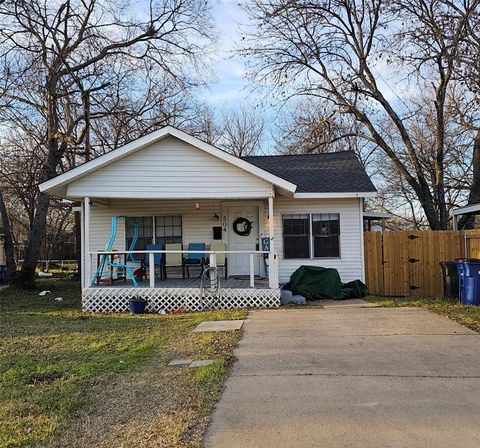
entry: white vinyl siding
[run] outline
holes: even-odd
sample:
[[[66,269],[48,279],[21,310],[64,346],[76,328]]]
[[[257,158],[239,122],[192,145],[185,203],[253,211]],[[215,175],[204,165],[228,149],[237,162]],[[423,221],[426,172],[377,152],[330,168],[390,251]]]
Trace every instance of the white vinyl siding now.
[[[256,198],[267,197],[272,191],[271,184],[227,162],[194,147],[174,137],[168,137],[141,150],[118,160],[69,184],[68,197],[127,198],[137,199],[160,198]]]
[[[281,283],[287,282],[292,274],[299,266],[304,265],[318,266],[337,269],[343,282],[347,282],[357,279],[364,279],[363,268],[361,200],[357,198],[351,199],[290,199],[283,197],[277,197],[274,201],[274,216],[275,248],[278,255],[279,279]],[[284,259],[283,252],[282,215],[289,214],[300,214],[304,213],[338,213],[340,217],[340,258],[288,259]],[[267,224],[264,229],[269,229]]]
[[[363,279],[363,265],[361,207],[359,199],[291,199],[277,196],[274,200],[274,218],[275,248],[278,254],[279,278],[281,283],[287,282],[294,271],[301,265],[310,265],[335,268],[339,271],[342,281],[346,282],[356,279]],[[191,242],[205,242],[208,246],[213,240],[212,226],[221,226],[221,221],[215,219],[214,215],[222,216],[222,200],[216,200],[133,200],[118,200],[111,199],[108,207],[96,204],[91,205],[90,251],[103,251],[111,233],[111,220],[113,216],[182,216],[183,243],[185,247]],[[283,259],[282,214],[296,214],[297,213],[338,213],[340,217],[340,258],[294,259]],[[120,220],[116,239],[113,250],[125,250],[125,222]],[[261,228],[261,236],[268,237],[268,207],[265,206],[263,224]],[[96,264],[96,260],[92,260],[92,272]],[[195,209],[198,201],[200,208]],[[225,239],[226,235],[222,232]]]
[[[213,240],[213,234],[212,227],[221,225],[219,220],[214,219],[214,215],[221,216],[221,204],[219,200],[179,201],[157,201],[145,200],[141,201],[121,200],[111,200],[108,208],[94,203],[91,207],[90,240],[90,251],[93,252],[105,250],[105,246],[110,237],[112,217],[119,216],[141,217],[146,216],[182,216],[183,244],[187,247],[190,242],[205,242],[208,246]],[[125,243],[125,220],[120,220],[118,224],[117,236],[112,250],[126,250]],[[96,265],[96,258],[92,262],[92,272]],[[201,206],[196,210],[196,201]]]

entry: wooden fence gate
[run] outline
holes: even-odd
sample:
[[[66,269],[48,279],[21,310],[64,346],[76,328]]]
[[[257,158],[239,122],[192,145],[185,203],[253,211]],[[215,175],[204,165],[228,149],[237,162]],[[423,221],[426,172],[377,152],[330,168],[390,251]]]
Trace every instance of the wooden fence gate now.
[[[364,242],[365,246],[365,259],[366,281],[370,294],[389,296],[432,296],[441,295],[443,290],[440,262],[464,257],[475,258],[480,258],[480,229],[469,231],[402,231],[380,232],[365,232]]]

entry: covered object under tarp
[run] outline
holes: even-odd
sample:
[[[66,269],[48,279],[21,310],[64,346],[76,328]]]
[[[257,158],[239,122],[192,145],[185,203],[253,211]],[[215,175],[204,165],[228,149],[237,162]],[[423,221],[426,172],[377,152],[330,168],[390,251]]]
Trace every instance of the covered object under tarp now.
[[[332,299],[339,300],[343,299],[360,298],[366,294],[367,289],[366,285],[359,280],[357,280],[344,284],[341,281],[338,271],[332,268],[327,268],[301,265],[291,276],[290,280],[282,289],[291,290],[293,294],[304,296],[307,300],[324,299]]]

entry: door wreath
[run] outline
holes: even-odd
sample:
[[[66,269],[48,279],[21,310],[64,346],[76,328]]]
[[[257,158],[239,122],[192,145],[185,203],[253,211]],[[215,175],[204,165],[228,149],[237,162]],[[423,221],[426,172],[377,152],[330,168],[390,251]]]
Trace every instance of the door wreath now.
[[[252,227],[252,222],[248,220],[249,219],[242,217],[238,217],[233,223],[233,229],[236,234],[240,236],[247,236],[251,233]],[[243,230],[239,229],[243,228]]]

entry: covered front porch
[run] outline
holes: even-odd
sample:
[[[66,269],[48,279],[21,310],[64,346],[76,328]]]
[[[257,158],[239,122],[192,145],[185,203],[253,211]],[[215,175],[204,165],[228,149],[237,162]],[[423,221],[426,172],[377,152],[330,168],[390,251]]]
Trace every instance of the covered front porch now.
[[[148,300],[148,311],[154,312],[197,311],[209,309],[255,307],[277,307],[280,303],[280,292],[278,282],[278,269],[275,250],[273,221],[268,217],[273,216],[274,199],[273,194],[266,198],[230,199],[141,200],[92,198],[86,197],[82,202],[84,268],[82,278],[83,310],[91,312],[128,312],[128,299],[139,296]],[[235,232],[233,224],[240,216],[251,223],[250,232]],[[132,221],[141,222],[136,241],[132,240]],[[196,264],[187,264],[190,259],[203,260]],[[191,249],[200,245],[202,250]]]
[[[149,309],[154,312],[257,306],[279,306],[280,299],[273,219],[274,199],[278,194],[293,198],[297,185],[245,160],[232,155],[168,125],[43,183],[40,190],[59,197],[82,202],[82,288],[84,310],[105,312],[126,311],[129,297],[143,297],[149,300]],[[172,285],[158,280],[179,278],[178,269],[195,255],[192,244],[197,245],[204,265],[220,269],[222,258],[228,258],[228,278],[248,277],[249,284],[214,282],[208,286],[185,284]],[[139,224],[138,233],[130,224],[132,219]],[[267,285],[257,283],[255,278],[267,279]],[[116,272],[103,272],[104,263]],[[156,275],[159,267],[164,274]],[[146,270],[138,275],[138,269]]]

